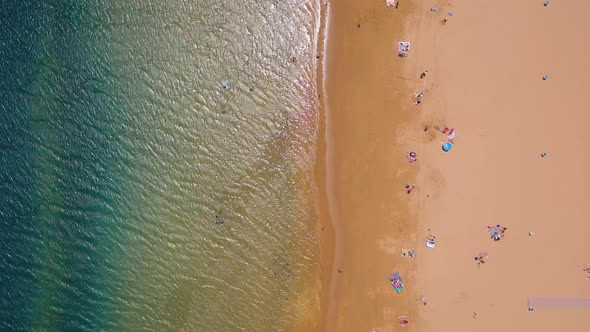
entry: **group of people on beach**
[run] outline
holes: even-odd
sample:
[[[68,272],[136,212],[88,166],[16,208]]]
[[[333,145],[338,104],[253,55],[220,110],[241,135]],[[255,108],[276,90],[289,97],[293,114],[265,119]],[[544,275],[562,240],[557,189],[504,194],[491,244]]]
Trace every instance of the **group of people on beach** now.
[[[407,257],[411,258],[415,257],[415,254],[413,250],[407,249],[402,249],[402,255],[403,257]]]
[[[487,226],[487,229],[490,234],[490,236],[494,241],[498,241],[505,236],[504,235],[504,234],[507,229],[507,227],[504,227],[499,224],[498,224],[494,226]]]
[[[486,226],[491,239],[495,242],[500,241],[505,235],[508,228],[500,224]],[[435,129],[446,136],[447,142],[454,144],[456,132],[454,128],[442,126]],[[483,251],[474,256],[474,260],[477,264],[478,268],[483,264],[489,261],[489,256],[487,252]],[[413,106],[419,106],[422,104],[425,94],[423,90],[413,94]],[[429,234],[426,239],[426,246],[431,249],[435,247],[436,243],[436,236],[431,233],[429,228],[428,230]],[[417,153],[411,150],[407,155],[409,164],[417,162]],[[409,322],[407,316],[399,316],[398,319],[401,326],[405,327]],[[405,187],[407,195],[411,193],[416,189],[416,185],[412,184],[406,184]],[[407,257],[414,257],[414,252],[408,250],[402,249],[402,256]],[[587,278],[590,278],[590,263],[583,268],[583,270]],[[450,16],[454,16],[452,11],[442,19],[442,23],[447,23]],[[425,70],[418,76],[423,81],[427,76],[429,71]],[[421,296],[416,299],[426,306],[427,302],[425,297]],[[431,8],[431,12],[435,13],[439,12],[439,8]],[[545,0],[543,6],[549,6],[549,0]],[[404,49],[405,52],[403,57],[407,56],[408,48]],[[477,312],[472,313],[473,318],[477,318]],[[535,232],[529,232],[528,236],[534,236]],[[549,76],[545,75],[542,80],[548,80]],[[543,152],[540,157],[546,157],[547,153]],[[430,127],[425,126],[424,131],[426,132]],[[529,311],[535,310],[531,305]]]
[[[446,127],[439,130],[444,134],[447,134],[447,141],[451,143],[454,143],[456,132],[454,128],[450,128]]]
[[[454,144],[456,132],[454,128],[442,126],[436,128],[438,131],[447,136],[447,142]],[[432,249],[436,247],[437,237],[428,229],[428,234],[426,238],[426,244],[427,248]],[[425,95],[424,91],[419,91],[413,95],[413,105],[417,107],[421,105]],[[498,231],[492,233],[492,237],[496,241],[503,237],[507,228],[497,225]],[[485,264],[488,259],[488,255],[487,252],[480,252],[475,258],[478,265]],[[413,151],[410,151],[407,156],[409,164],[417,162],[417,153]],[[406,57],[409,50],[409,43],[404,44],[400,43],[400,47],[404,48],[400,52],[400,57]],[[400,326],[405,327],[409,322],[407,316],[399,316],[398,319]],[[408,194],[412,193],[416,188],[416,184],[405,184],[406,193]],[[402,249],[402,257],[414,257],[415,253],[411,250]],[[424,305],[428,304],[427,303],[426,297],[420,296],[415,300],[420,302]],[[424,70],[418,77],[423,81],[428,75],[428,70]],[[448,17],[444,16],[443,23],[447,23]],[[432,8],[432,12],[438,12],[438,8]],[[390,282],[393,284],[397,281],[390,278]],[[453,16],[453,12],[449,12],[448,16]],[[428,131],[428,126],[427,125],[423,131]],[[489,226],[488,230],[492,230]]]
[[[487,252],[480,252],[478,256],[475,256],[475,261],[477,261],[478,267],[482,264],[486,263],[488,256]]]

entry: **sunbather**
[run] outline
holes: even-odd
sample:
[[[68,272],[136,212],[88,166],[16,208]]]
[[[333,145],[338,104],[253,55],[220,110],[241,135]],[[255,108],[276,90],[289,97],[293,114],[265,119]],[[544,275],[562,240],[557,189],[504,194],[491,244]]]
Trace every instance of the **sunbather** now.
[[[407,325],[409,322],[407,317],[405,316],[399,316],[398,319],[399,323],[403,326]]]

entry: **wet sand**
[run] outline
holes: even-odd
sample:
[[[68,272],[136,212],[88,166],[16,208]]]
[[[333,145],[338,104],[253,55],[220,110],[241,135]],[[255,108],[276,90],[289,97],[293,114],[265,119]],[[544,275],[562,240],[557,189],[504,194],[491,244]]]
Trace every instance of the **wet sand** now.
[[[582,270],[590,262],[589,251],[584,242],[590,232],[585,201],[590,197],[590,178],[585,174],[590,165],[590,158],[585,152],[585,127],[589,119],[584,99],[590,65],[585,37],[589,24],[583,17],[590,4],[581,1],[555,2],[544,8],[543,1],[460,1],[450,4],[444,1],[403,1],[397,10],[385,7],[384,1],[331,1],[327,51],[325,142],[325,198],[321,223],[325,228],[322,247],[324,329],[331,331],[399,331],[398,315],[407,315],[410,321],[406,331],[506,330],[511,331],[584,331],[590,322],[589,308],[570,309],[537,307],[529,313],[526,297],[590,298],[590,285]],[[433,129],[437,126],[457,128],[456,143],[450,153],[440,151],[445,136]],[[389,273],[401,272],[407,291],[397,296],[388,282]],[[394,42],[406,39],[413,42],[409,59],[395,57]],[[497,224],[508,227],[505,238],[497,242],[491,240],[485,226]],[[438,247],[431,251],[423,247],[428,228],[438,237]],[[424,90],[425,101],[417,108],[411,105],[411,95]],[[473,257],[485,250],[491,258],[479,268]],[[404,155],[411,150],[418,152],[418,163],[409,165]],[[417,257],[412,259],[399,257],[402,248],[415,249]],[[416,182],[417,190],[407,196],[402,186]],[[414,300],[420,295],[429,299],[426,307]],[[451,10],[455,13],[444,26],[440,21]],[[424,68],[430,71],[425,81],[417,78]],[[432,6],[441,9],[437,14],[429,11]]]
[[[399,9],[385,8],[385,1],[330,1],[324,104],[328,110],[322,120],[326,142],[320,142],[320,159],[318,175],[320,190],[327,198],[321,205],[322,244],[323,290],[321,305],[324,318],[321,330],[336,331],[364,331],[397,326],[397,314],[411,316],[415,302],[411,291],[401,295],[396,294],[389,281],[389,274],[399,271],[407,284],[413,283],[413,260],[401,257],[401,248],[410,247],[415,243],[416,226],[407,204],[415,204],[415,194],[407,195],[404,190],[405,183],[413,183],[417,167],[409,167],[406,157],[407,150],[400,141],[400,135],[406,130],[414,108],[411,104],[412,85],[419,84],[416,58],[400,59],[396,54],[394,42],[403,38],[402,16],[414,13],[409,2]]]

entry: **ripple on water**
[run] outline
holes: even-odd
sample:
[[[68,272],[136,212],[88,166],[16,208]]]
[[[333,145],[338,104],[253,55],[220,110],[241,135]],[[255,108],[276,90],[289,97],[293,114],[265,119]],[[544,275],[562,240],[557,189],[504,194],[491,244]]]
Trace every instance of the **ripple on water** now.
[[[3,231],[0,236],[2,304],[1,329],[56,328],[79,330],[210,330],[217,331],[282,329],[302,313],[288,306],[294,302],[316,304],[308,292],[297,291],[315,287],[312,272],[317,261],[317,244],[313,226],[315,212],[310,208],[312,151],[317,131],[315,71],[315,46],[319,5],[314,1],[144,1],[85,0],[73,2],[11,3],[3,8],[8,17],[0,23],[0,54],[2,58],[0,88],[7,96],[0,104],[0,220]],[[225,223],[215,224],[217,211],[221,211]]]

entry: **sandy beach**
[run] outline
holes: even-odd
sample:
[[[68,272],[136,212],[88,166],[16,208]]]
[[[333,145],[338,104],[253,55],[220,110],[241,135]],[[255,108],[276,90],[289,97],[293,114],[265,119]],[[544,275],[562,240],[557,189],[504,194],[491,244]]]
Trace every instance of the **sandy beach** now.
[[[406,152],[398,140],[401,126],[409,122],[412,115],[409,107],[401,106],[411,99],[411,89],[399,90],[409,81],[420,81],[407,73],[402,63],[415,63],[413,59],[399,59],[393,52],[393,41],[402,38],[402,16],[412,14],[413,7],[385,8],[385,2],[331,1],[328,7],[329,15],[325,95],[322,101],[328,109],[327,116],[323,119],[326,141],[318,146],[325,146],[325,184],[319,183],[321,189],[329,198],[323,205],[321,223],[324,230],[322,237],[323,286],[322,307],[325,319],[322,330],[337,331],[362,331],[392,325],[394,313],[403,311],[408,314],[414,310],[414,300],[410,294],[396,296],[389,282],[390,273],[401,272],[408,283],[413,280],[413,261],[401,257],[401,247],[415,244],[416,224],[410,214],[408,204],[414,201],[414,196],[406,195],[403,189],[404,185],[415,178],[418,167],[407,167]]]
[[[325,103],[324,186],[319,189],[326,197],[320,222],[324,228],[322,264],[323,270],[322,289],[323,331],[400,331],[398,315],[408,316],[407,331],[497,331],[585,331],[590,323],[588,304],[570,299],[590,299],[590,281],[583,270],[590,261],[585,239],[590,232],[585,201],[590,195],[589,179],[585,171],[590,168],[590,158],[584,152],[585,126],[589,119],[583,98],[590,66],[584,36],[590,23],[582,17],[590,5],[582,1],[553,1],[546,7],[540,0],[506,1],[402,1],[397,9],[385,7],[385,1],[330,1],[329,8]],[[457,129],[452,151],[445,153],[440,149],[447,136],[436,129],[445,127]],[[394,45],[399,39],[413,42],[407,59],[397,58]],[[394,272],[401,273],[405,286],[403,294],[396,294],[387,278]],[[486,227],[498,224],[507,227],[504,238],[493,242]],[[427,249],[424,244],[430,229],[437,238],[436,249]],[[425,100],[418,106],[412,105],[412,95],[423,90]],[[415,250],[416,258],[400,257],[403,248]],[[486,251],[486,263],[478,265],[474,257]],[[418,162],[409,164],[407,152],[416,151]],[[416,189],[408,195],[403,185],[416,183]],[[423,295],[428,301],[426,306],[415,299]],[[429,70],[424,80],[418,77],[423,70]],[[529,312],[529,298],[533,299],[534,310]]]

